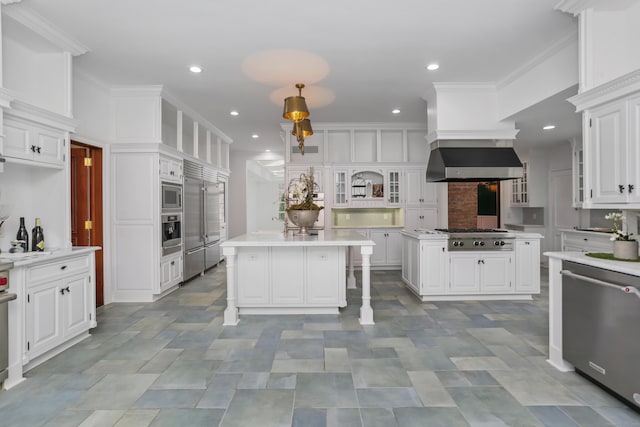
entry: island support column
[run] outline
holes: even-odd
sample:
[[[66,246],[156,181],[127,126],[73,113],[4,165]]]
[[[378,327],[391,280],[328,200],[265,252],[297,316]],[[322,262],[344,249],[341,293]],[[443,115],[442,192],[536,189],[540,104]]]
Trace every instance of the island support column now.
[[[349,270],[348,268],[347,288],[350,289],[356,289],[356,281],[354,271],[354,263],[352,257],[352,251],[354,247],[350,246],[347,249],[347,258],[348,264]]]
[[[227,307],[224,312],[224,318],[223,325],[228,326],[233,326],[237,325],[239,321],[238,314],[238,309],[236,305],[236,300],[237,278],[236,272],[237,252],[237,247],[223,247],[223,253],[226,257],[227,285]]]
[[[560,272],[562,269],[562,260],[554,257],[549,257],[549,358],[547,362],[559,370],[564,372],[573,371],[574,369],[573,365],[564,360],[563,355],[562,311],[562,276]]]
[[[370,282],[370,257],[373,251],[373,246],[361,246],[362,262],[362,306],[360,312],[360,317],[359,321],[361,325],[374,325],[373,312],[371,305]]]

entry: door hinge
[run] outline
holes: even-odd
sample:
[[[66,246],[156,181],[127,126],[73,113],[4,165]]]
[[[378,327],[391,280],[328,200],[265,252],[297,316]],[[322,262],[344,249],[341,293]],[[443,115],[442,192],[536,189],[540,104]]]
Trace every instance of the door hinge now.
[[[28,340],[27,345],[27,350],[30,350],[30,343]]]
[[[590,117],[589,122],[589,126],[591,129],[592,125],[592,120]]]
[[[87,167],[92,167],[93,165],[92,158],[88,157],[85,157],[84,160],[84,166]]]
[[[92,221],[90,220],[86,220],[84,226],[85,230],[92,230]]]
[[[593,191],[594,190],[590,189],[590,198],[593,198]]]
[[[27,294],[27,302],[30,303],[30,294]]]

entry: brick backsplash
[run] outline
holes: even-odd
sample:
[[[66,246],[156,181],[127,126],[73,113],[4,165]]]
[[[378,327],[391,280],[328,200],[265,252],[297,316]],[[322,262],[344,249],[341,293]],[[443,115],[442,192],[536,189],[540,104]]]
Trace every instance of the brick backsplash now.
[[[474,182],[466,183],[456,183],[450,182],[448,185],[448,228],[477,228],[477,200],[478,184]]]

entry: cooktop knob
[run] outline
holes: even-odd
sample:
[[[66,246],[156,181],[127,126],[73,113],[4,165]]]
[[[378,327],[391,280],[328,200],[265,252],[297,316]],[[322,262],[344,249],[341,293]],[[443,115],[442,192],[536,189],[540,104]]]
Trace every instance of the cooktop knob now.
[[[478,241],[474,241],[473,244],[473,246],[479,246],[480,244],[480,242]]]
[[[494,241],[494,245],[497,246],[501,245],[500,244],[500,242],[498,241]]]
[[[481,241],[480,244],[480,246],[485,246],[485,242],[483,241]]]
[[[455,241],[453,243],[454,248],[455,246],[456,248],[459,244],[459,242]]]
[[[504,246],[505,244],[505,242],[504,241],[500,241],[500,246]]]
[[[459,244],[459,246],[464,246],[464,242],[461,241]]]

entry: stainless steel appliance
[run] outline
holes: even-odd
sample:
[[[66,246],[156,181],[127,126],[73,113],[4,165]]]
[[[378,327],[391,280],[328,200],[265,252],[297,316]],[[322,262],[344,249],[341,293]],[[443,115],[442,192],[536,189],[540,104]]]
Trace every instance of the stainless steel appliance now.
[[[162,239],[163,256],[182,251],[182,215],[179,213],[172,213],[170,214],[165,214],[161,215]]]
[[[174,183],[162,182],[161,184],[162,190],[161,205],[163,212],[173,211],[177,211],[182,209],[182,185]]]
[[[565,261],[562,272],[562,317],[563,357],[579,371],[613,391],[636,407],[640,408],[640,342],[638,338],[638,326],[640,322],[640,281],[638,277],[603,269]]]
[[[7,293],[9,286],[9,270],[13,267],[13,263],[4,263],[0,262],[0,383],[4,382],[8,375],[8,305],[9,301],[16,299],[16,294]]]
[[[501,229],[435,229],[435,230],[449,235],[448,248],[449,251],[512,251],[514,247],[515,234]]]
[[[427,166],[426,177],[427,182],[464,182],[493,181],[518,178],[523,177],[523,166],[513,148],[513,141],[509,140],[440,140],[432,143],[432,148]]]
[[[184,168],[184,249],[185,253],[184,260],[184,279],[186,280],[216,265],[220,260],[220,216],[221,206],[224,202],[223,187],[217,183],[217,175],[213,172],[196,163],[185,161]]]

